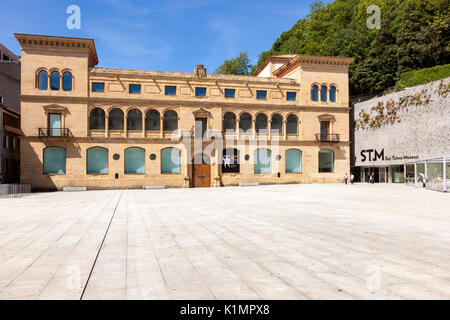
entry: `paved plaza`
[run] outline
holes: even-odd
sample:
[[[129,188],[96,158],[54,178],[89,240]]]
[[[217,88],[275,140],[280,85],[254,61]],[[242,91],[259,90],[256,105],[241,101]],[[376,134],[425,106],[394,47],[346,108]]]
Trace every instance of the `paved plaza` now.
[[[121,190],[32,194],[21,198],[0,199],[0,299],[420,299],[450,299],[450,195],[401,185],[330,185],[287,185],[198,189],[138,190]]]

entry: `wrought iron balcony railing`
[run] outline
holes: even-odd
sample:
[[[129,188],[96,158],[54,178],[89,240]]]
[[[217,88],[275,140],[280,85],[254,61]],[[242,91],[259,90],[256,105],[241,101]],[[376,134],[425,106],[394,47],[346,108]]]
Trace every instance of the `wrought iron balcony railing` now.
[[[46,137],[73,137],[72,133],[71,133],[70,129],[66,128],[39,128],[38,132],[38,136],[41,138]]]
[[[340,135],[338,134],[324,134],[320,133],[315,135],[316,137],[316,141],[321,142],[340,142]]]

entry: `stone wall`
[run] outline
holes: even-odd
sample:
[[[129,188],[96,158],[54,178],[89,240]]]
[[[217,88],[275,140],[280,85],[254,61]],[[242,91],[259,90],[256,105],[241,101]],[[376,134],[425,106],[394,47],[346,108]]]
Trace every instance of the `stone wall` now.
[[[370,110],[381,102],[386,115],[390,101],[394,101],[394,109],[403,98],[411,101],[406,107],[406,102],[395,112],[394,123],[383,124],[379,127],[372,127],[368,123],[365,129],[355,128],[355,166],[370,166],[403,164],[407,160],[421,160],[450,155],[450,96],[445,97],[438,93],[441,81],[439,80],[368,100],[354,105],[354,120],[361,119],[361,111],[369,112],[373,120],[377,114],[376,110]],[[445,78],[443,83],[448,85],[450,78]]]

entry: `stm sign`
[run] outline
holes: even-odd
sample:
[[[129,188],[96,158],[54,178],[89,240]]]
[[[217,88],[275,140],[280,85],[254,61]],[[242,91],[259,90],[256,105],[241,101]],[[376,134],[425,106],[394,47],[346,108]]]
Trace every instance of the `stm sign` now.
[[[361,150],[361,154],[360,152],[361,158],[361,162],[365,162],[366,160],[371,161],[376,161],[379,159],[384,161],[385,159],[384,152],[384,148],[378,153],[379,152],[375,149],[371,149]]]

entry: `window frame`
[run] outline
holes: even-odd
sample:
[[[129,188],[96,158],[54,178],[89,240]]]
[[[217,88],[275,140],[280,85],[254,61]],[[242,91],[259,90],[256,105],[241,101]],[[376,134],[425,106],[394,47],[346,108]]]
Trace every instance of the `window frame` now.
[[[177,91],[177,86],[173,86],[165,85],[165,92],[164,90],[165,96],[176,96],[177,94],[176,95]],[[169,93],[171,92],[167,90],[170,88],[174,88],[174,92],[173,93]]]
[[[253,163],[254,170],[254,174],[262,174],[267,175],[272,174],[273,167],[272,166],[272,153],[270,149],[266,148],[259,148],[254,150],[254,165]],[[256,169],[257,161],[259,158],[257,155],[257,154],[259,150],[264,150],[268,151],[269,157],[269,172],[256,172]]]
[[[109,152],[108,148],[103,147],[99,146],[92,146],[94,147],[87,148],[86,151],[86,174],[89,175],[109,175],[109,156]],[[89,165],[88,157],[89,159],[89,150],[93,150],[91,149],[99,149],[106,150],[107,171],[106,173],[90,173],[88,163]]]
[[[181,153],[181,149],[174,147],[165,147],[167,148],[162,148],[160,151],[160,174],[163,175],[180,175],[182,170],[181,165],[181,158],[182,160]],[[173,150],[177,150],[178,152],[179,161],[178,168],[179,172],[163,172],[163,153],[167,152],[165,151],[170,149],[172,154]]]
[[[205,87],[195,87],[195,97],[206,97],[207,93],[207,88]],[[204,89],[204,94],[200,94],[201,91],[202,93]]]
[[[285,170],[284,170],[286,174],[301,174],[302,172],[302,151],[298,149],[294,148],[290,148],[286,150],[285,151]],[[300,167],[300,171],[296,172],[297,171],[287,171],[287,167],[286,165],[288,158],[287,156],[289,151],[295,151],[299,154],[300,164],[299,169]]]
[[[267,90],[256,90],[256,99],[259,100],[267,100]],[[262,94],[265,96],[263,97],[259,96]]]
[[[286,91],[286,101],[296,101],[297,99],[296,100],[297,96],[297,92],[292,91],[288,91],[287,93]],[[293,99],[289,97],[291,96],[293,95]]]
[[[91,85],[91,92],[92,92],[99,93],[97,92],[104,93],[105,91],[105,82],[92,82]],[[101,91],[97,90],[94,90],[94,85],[102,85],[102,89]]]
[[[137,94],[135,95],[141,94],[141,84],[131,83],[129,83],[129,88],[128,93],[130,94],[134,94],[132,95]],[[134,89],[132,93],[132,88],[139,89],[138,92],[134,92]]]
[[[124,151],[124,160],[123,164],[124,168],[124,174],[127,175],[145,175],[147,171],[146,164],[146,151],[144,148],[135,146],[133,146],[126,148]],[[131,149],[138,149],[143,151],[144,155],[143,157],[144,161],[144,172],[127,172],[127,165],[126,167],[127,159],[127,151]]]
[[[43,157],[42,158],[42,173],[45,175],[66,175],[67,173],[67,149],[63,147],[57,146],[50,146],[43,148],[42,152]],[[49,173],[45,172],[45,151],[52,148],[56,148],[64,150],[64,173]]]
[[[318,173],[334,173],[335,171],[335,158],[334,151],[327,149],[320,149],[318,153]],[[332,162],[331,171],[321,171],[320,162],[320,154],[325,154],[325,151],[330,152],[332,156]]]
[[[229,88],[225,88],[224,91],[224,98],[228,98],[231,99],[235,98],[235,91],[237,90]],[[232,92],[232,95],[227,95],[227,91],[228,93]]]

